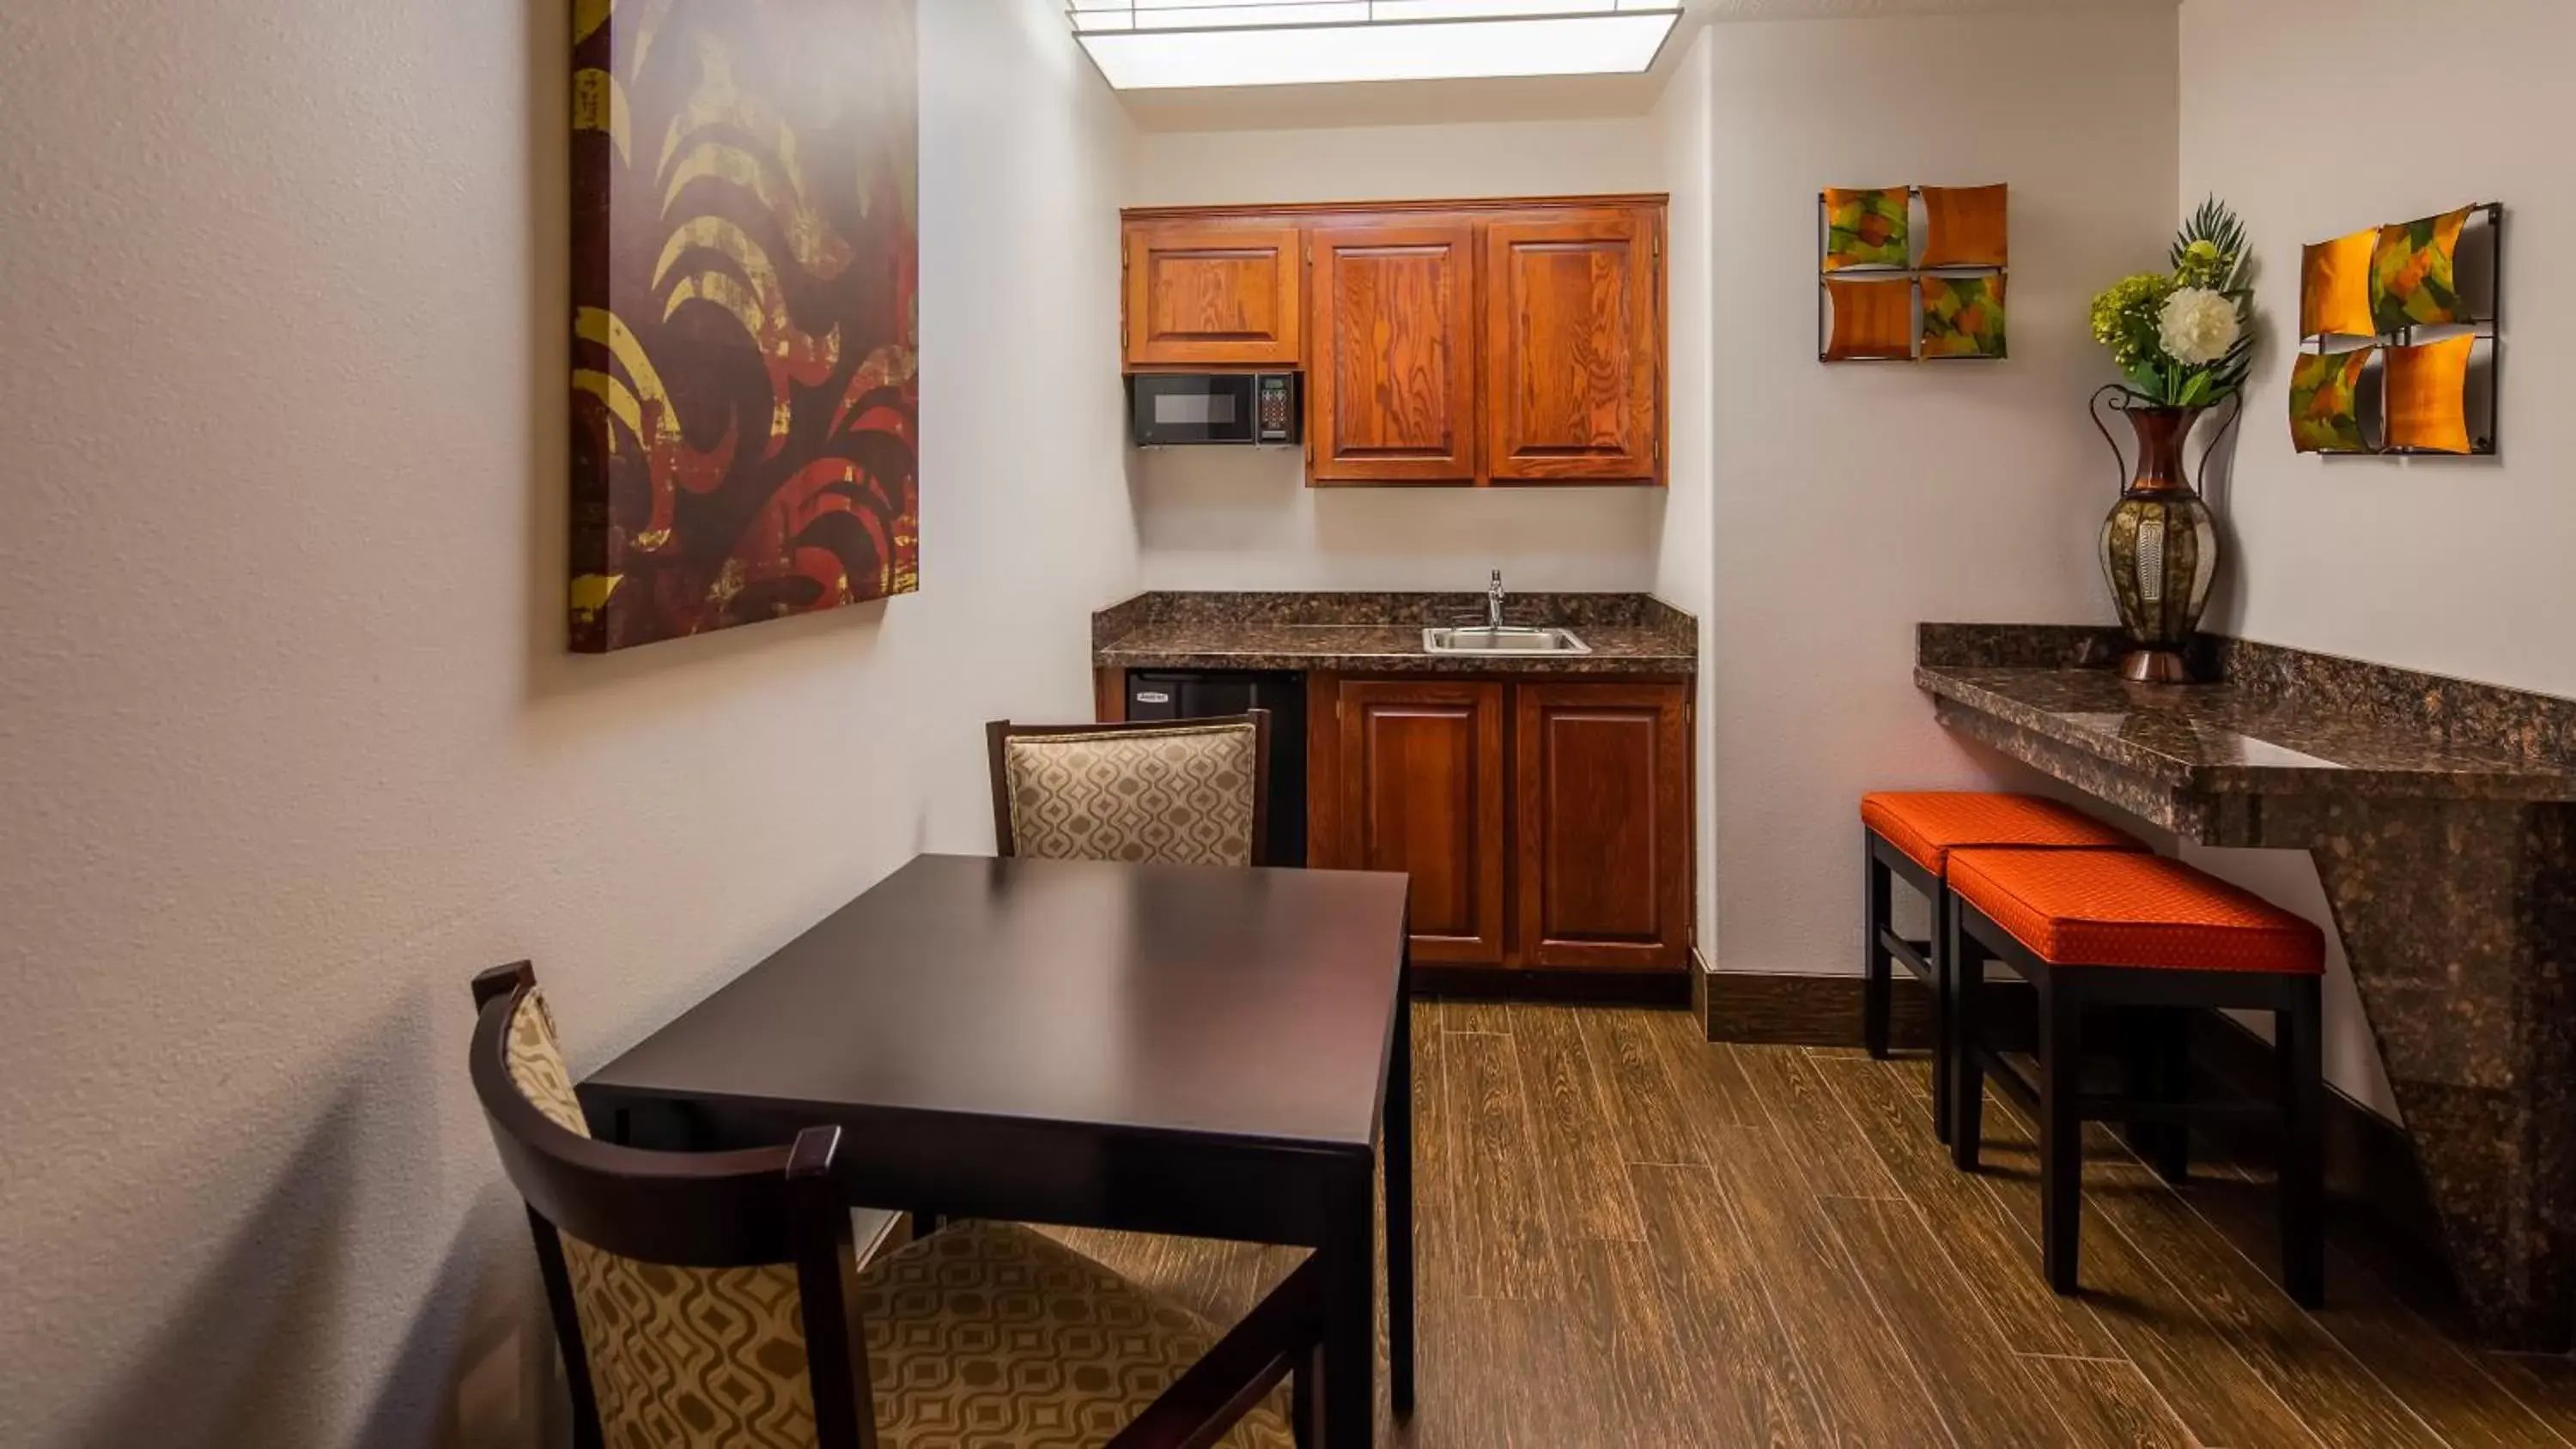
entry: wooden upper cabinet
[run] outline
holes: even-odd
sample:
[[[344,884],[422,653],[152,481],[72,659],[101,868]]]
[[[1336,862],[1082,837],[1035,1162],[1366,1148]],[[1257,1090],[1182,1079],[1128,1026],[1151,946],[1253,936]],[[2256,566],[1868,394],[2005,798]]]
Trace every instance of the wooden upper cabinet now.
[[[1319,228],[1310,234],[1313,303],[1307,400],[1312,479],[1317,482],[1473,483],[1476,479],[1474,233],[1469,225]]]
[[[1486,233],[1486,363],[1484,409],[1487,476],[1507,482],[1658,481],[1662,478],[1660,395],[1664,327],[1660,275],[1660,214],[1647,208],[1623,207],[1570,212],[1559,219],[1495,221]]]
[[[1514,686],[1517,857],[1512,885],[1518,912],[1514,937],[1520,964],[1543,968],[1671,968],[1687,964],[1690,939],[1692,818],[1687,686],[1672,684],[1531,683]]]
[[[1303,271],[1297,227],[1211,221],[1139,221],[1126,227],[1125,289],[1126,364],[1132,368],[1175,367],[1294,366],[1302,361]]]
[[[1425,679],[1343,683],[1339,691],[1338,783],[1342,792],[1335,865],[1341,868],[1409,873],[1412,950],[1416,960],[1495,964],[1506,954],[1504,693],[1502,684]]]

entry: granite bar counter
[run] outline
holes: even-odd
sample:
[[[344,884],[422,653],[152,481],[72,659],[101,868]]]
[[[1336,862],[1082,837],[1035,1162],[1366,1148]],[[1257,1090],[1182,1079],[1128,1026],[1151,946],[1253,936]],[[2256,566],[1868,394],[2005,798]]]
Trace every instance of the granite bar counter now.
[[[2507,1346],[2565,1351],[2576,1306],[2576,854],[2576,701],[2238,640],[2206,639],[2194,662],[2203,685],[2136,685],[2117,675],[2118,631],[2077,627],[1926,624],[1919,629],[1916,680],[1944,725],[2195,843],[2308,851],[2315,861],[2385,1066],[2436,1204],[2462,1292],[2483,1337]]]
[[[1423,649],[1423,628],[1487,622],[1484,594],[1393,593],[1155,592],[1144,594],[1093,615],[1093,663],[1100,670],[1157,669],[1302,670],[1359,673],[1523,674],[1668,678],[1695,675],[1698,659],[1697,619],[1648,595],[1592,593],[1512,594],[1505,622],[1571,628],[1591,650],[1589,654],[1527,657],[1431,655]]]

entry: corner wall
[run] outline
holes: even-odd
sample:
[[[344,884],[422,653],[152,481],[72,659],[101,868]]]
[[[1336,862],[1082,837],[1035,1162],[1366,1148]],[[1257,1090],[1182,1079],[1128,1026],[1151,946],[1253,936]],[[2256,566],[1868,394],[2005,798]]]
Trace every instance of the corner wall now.
[[[899,601],[585,660],[564,655],[567,30],[562,5],[283,0],[170,8],[15,6],[0,17],[14,79],[0,94],[8,185],[0,190],[0,387],[12,400],[9,526],[0,536],[0,945],[14,989],[0,1023],[0,1128],[11,1162],[0,1196],[0,1442],[16,1445],[533,1445],[559,1395],[523,1217],[502,1179],[463,1068],[471,972],[532,955],[550,986],[576,1071],[595,1066],[919,850],[990,848],[980,720],[1088,716],[1087,615],[1138,577],[1114,375],[1116,224],[1128,127],[1044,0],[923,0],[923,593]],[[1033,410],[996,429],[995,400]]]
[[[2116,277],[2157,264],[2175,221],[2177,20],[2171,9],[2144,6],[1929,17],[1713,25],[1714,594],[1709,645],[1714,782],[1717,970],[1848,975],[1858,967],[1857,797],[1871,788],[1975,788],[2028,779],[1947,736],[1912,683],[1914,624],[1927,619],[2080,621],[2109,617],[2094,549],[2114,492],[2111,463],[2084,413],[2085,398],[2111,375],[2087,334],[2088,297]],[[2013,185],[2010,361],[2000,364],[1826,366],[1816,361],[1816,194],[1822,186],[2000,182]]]
[[[1702,620],[1694,738],[1697,940],[1702,955],[1711,954],[1715,940],[1717,852],[1713,757],[1715,626],[1710,612],[1714,589],[1710,550],[1715,400],[1711,367],[1715,320],[1710,288],[1716,263],[1711,179],[1714,39],[1703,29],[1685,53],[1655,113],[1671,203],[1668,227],[1668,382],[1671,454],[1654,593]]]

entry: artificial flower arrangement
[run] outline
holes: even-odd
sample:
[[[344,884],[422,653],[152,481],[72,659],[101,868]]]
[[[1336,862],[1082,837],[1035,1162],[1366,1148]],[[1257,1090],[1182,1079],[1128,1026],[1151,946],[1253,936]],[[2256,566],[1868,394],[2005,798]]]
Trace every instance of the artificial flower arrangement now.
[[[2157,408],[2207,408],[2242,390],[2251,366],[2253,292],[2247,283],[2250,258],[2243,224],[2227,206],[2214,198],[2205,201],[2179,231],[2170,251],[2170,274],[2142,273],[2120,281],[2094,298],[2091,314],[2093,335],[2111,354],[2136,400]]]

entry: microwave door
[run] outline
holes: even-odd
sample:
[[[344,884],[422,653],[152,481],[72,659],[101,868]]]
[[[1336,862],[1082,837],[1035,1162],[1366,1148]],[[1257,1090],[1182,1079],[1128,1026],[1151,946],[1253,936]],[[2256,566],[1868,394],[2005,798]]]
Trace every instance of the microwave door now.
[[[1223,376],[1187,375],[1140,375],[1135,382],[1135,439],[1140,445],[1155,446],[1247,442],[1251,437],[1252,397],[1248,379]]]

